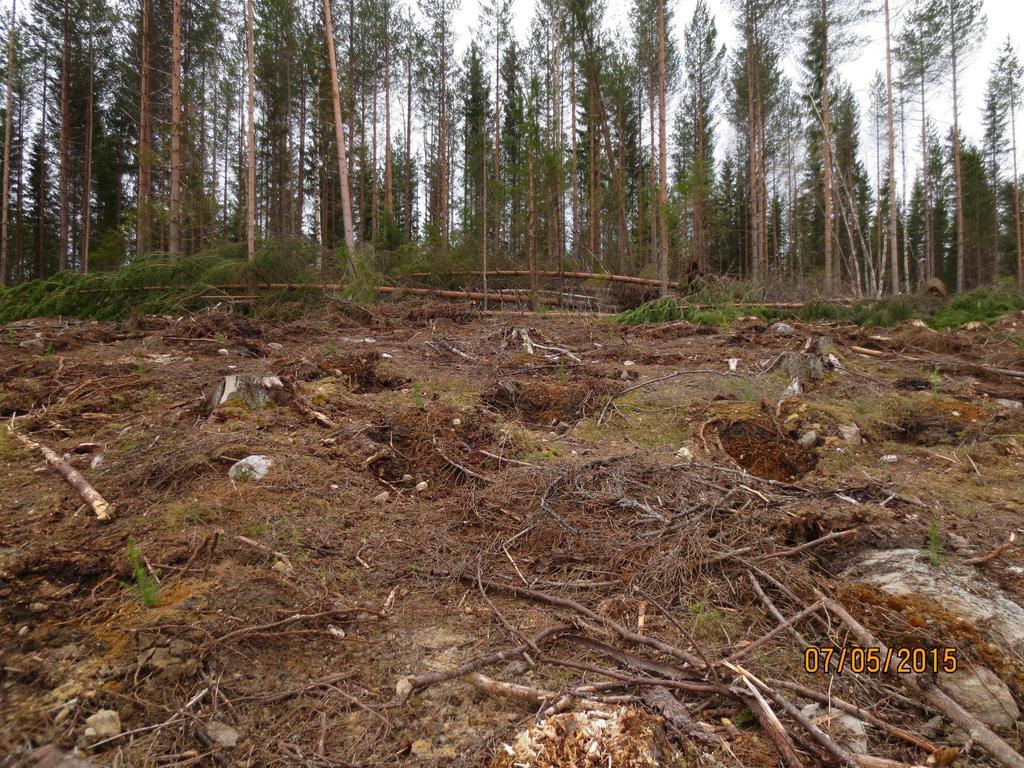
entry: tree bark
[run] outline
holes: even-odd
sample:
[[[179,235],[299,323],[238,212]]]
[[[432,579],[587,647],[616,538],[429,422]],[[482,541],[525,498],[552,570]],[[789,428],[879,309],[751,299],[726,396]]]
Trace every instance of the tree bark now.
[[[658,64],[659,135],[659,243],[660,253],[659,266],[662,296],[667,296],[669,292],[669,285],[668,208],[667,153],[666,118],[666,54],[665,5],[668,0],[658,0],[658,33],[659,41]]]
[[[384,211],[386,224],[391,228],[393,216],[393,177],[392,154],[391,121],[390,81],[391,67],[390,38],[391,9],[388,5],[388,14],[385,20],[384,35],[384,90],[385,124],[384,196]]]
[[[246,203],[247,219],[247,255],[250,263],[255,261],[255,252],[256,226],[255,219],[255,196],[256,190],[255,173],[256,169],[254,112],[255,112],[254,39],[254,16],[252,0],[246,0],[246,40],[247,74],[247,195]]]
[[[894,295],[900,293],[899,265],[898,256],[898,229],[895,184],[895,131],[893,101],[892,63],[890,25],[890,0],[885,0],[884,8],[885,18],[887,96],[888,151],[889,201],[889,243],[891,266],[891,287]]]
[[[922,171],[924,207],[924,218],[925,230],[924,235],[926,280],[936,277],[936,265],[934,255],[934,247],[931,216],[932,212],[931,208],[929,148],[927,134],[927,119],[925,95],[926,89],[925,78],[923,72],[919,82],[922,126],[921,130],[923,166]]]
[[[10,152],[12,136],[13,90],[13,78],[16,28],[17,23],[16,10],[16,0],[12,0],[10,29],[8,33],[6,91],[6,106],[3,157],[2,205],[2,214],[0,214],[0,286],[7,285],[8,261],[8,236],[10,177]]]
[[[60,219],[59,242],[59,270],[64,271],[68,268],[69,228],[69,162],[70,102],[69,84],[70,26],[68,0],[63,1],[63,37],[61,75],[61,123],[59,139],[59,215]]]
[[[827,0],[822,0],[821,7],[823,18],[824,34],[822,102],[824,197],[824,248],[825,286],[827,295],[834,295],[836,291],[835,271],[833,245],[833,192],[830,101],[830,88],[829,84],[830,70],[828,36]]]
[[[89,265],[91,228],[92,151],[92,146],[94,127],[94,95],[93,91],[95,62],[92,23],[90,18],[89,23],[89,67],[85,135],[85,151],[82,216],[82,272],[88,274]]]
[[[1021,210],[1020,179],[1017,162],[1016,123],[1016,93],[1014,88],[1016,84],[1011,84],[1009,108],[1011,127],[1011,148],[1013,159],[1012,164],[1014,179],[1013,189],[1014,193],[1015,227],[1017,282],[1019,288],[1024,289],[1024,254],[1022,254],[1022,233]]]
[[[45,182],[46,154],[46,119],[48,103],[48,48],[44,42],[42,62],[42,100],[39,153],[43,179]],[[36,277],[42,279],[45,275],[45,224],[46,220],[45,209],[45,195],[46,183],[40,183],[38,193],[38,221],[36,263]]]
[[[182,0],[172,0],[172,45],[171,86],[171,154],[170,202],[168,240],[168,251],[173,257],[181,253],[181,4]]]
[[[952,16],[952,5],[951,8],[951,53],[952,75],[953,119],[953,144],[957,240],[956,287],[957,293],[965,290],[965,261],[964,238],[963,193],[962,182],[959,122],[958,79],[958,53],[957,46],[956,21]]]
[[[348,254],[347,268],[350,272],[354,269],[351,260],[355,250],[351,203],[344,133],[342,118],[339,86],[330,0],[324,0],[323,6],[325,19],[325,29],[331,78],[332,96],[341,193],[342,212],[345,243]]]

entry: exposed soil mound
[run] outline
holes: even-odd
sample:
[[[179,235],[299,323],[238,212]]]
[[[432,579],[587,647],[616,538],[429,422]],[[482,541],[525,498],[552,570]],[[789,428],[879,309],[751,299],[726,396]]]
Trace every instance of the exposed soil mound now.
[[[765,419],[744,419],[728,423],[718,428],[718,436],[726,453],[750,473],[766,479],[789,481],[803,476],[817,465],[818,455],[812,450],[803,448],[782,434],[774,424]]]
[[[925,398],[904,407],[897,415],[892,437],[898,441],[923,445],[935,445],[953,441],[968,441],[976,438],[981,432],[988,420],[984,411],[976,405],[956,400],[941,398]]]
[[[534,424],[549,425],[562,421],[574,421],[599,408],[604,396],[612,394],[614,387],[604,382],[578,382],[518,381],[503,379],[482,395],[485,402],[514,417]]]
[[[371,393],[398,388],[408,383],[407,379],[380,370],[381,358],[375,351],[361,354],[350,354],[330,357],[316,363],[319,375],[314,371],[306,380],[314,380],[325,374],[344,380],[351,391],[357,394]]]

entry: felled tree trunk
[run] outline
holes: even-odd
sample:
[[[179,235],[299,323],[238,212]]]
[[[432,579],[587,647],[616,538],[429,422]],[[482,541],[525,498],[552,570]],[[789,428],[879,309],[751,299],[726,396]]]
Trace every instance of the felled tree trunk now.
[[[89,484],[81,473],[65,461],[49,448],[17,432],[9,426],[8,431],[26,448],[41,453],[49,466],[60,474],[76,491],[79,495],[92,509],[98,520],[105,522],[112,520],[114,516],[114,511],[110,504]]]

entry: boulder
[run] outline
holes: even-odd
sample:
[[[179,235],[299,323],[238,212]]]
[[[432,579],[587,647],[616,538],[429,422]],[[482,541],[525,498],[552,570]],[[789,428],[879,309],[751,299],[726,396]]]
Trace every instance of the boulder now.
[[[940,687],[950,696],[984,723],[994,728],[1005,730],[1013,729],[1020,714],[1018,707],[1009,689],[992,671],[985,667],[978,667],[972,670],[959,670],[952,674],[939,676]]]
[[[863,439],[860,430],[856,423],[849,425],[843,425],[839,426],[839,430],[842,437],[845,442],[850,445],[856,447],[862,445]]]
[[[843,573],[844,580],[870,585],[889,595],[931,602],[943,613],[951,613],[968,622],[996,642],[1017,653],[1024,652],[1024,608],[1005,594],[997,585],[980,574],[976,569],[946,561],[938,566],[931,565],[927,553],[917,549],[870,550]]]

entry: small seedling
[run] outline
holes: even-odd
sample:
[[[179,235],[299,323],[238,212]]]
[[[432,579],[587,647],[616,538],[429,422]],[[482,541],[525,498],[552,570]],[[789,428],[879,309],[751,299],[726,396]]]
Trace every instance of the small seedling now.
[[[44,348],[43,352],[43,356],[48,358],[52,356],[55,350],[54,346],[52,342],[47,342]]]
[[[928,532],[928,543],[929,561],[933,567],[939,566],[943,560],[943,553],[946,545],[946,541],[942,535],[939,527],[938,520],[933,518],[929,523]]]
[[[568,380],[568,372],[564,364],[564,360],[559,358],[558,378],[561,384],[566,384]]]
[[[941,376],[937,370],[934,370],[929,377],[929,382],[933,396],[938,396],[942,380]]]
[[[135,373],[141,376],[145,374],[146,369],[144,365],[141,361],[137,361],[135,367]]]
[[[425,403],[419,382],[414,382],[413,389],[413,400],[415,404],[419,407],[424,407]]]
[[[157,604],[160,587],[158,570],[152,572],[146,565],[135,540],[129,540],[127,547],[127,557],[132,569],[132,582],[120,582],[122,587],[131,592],[147,607],[155,607]]]
[[[6,339],[8,343],[12,344],[16,343],[17,339],[17,334],[14,328],[9,327],[6,331]]]

